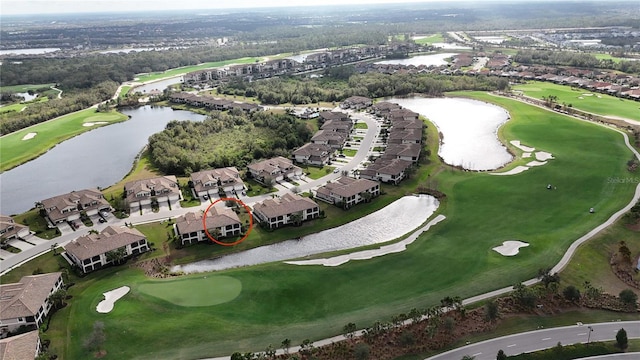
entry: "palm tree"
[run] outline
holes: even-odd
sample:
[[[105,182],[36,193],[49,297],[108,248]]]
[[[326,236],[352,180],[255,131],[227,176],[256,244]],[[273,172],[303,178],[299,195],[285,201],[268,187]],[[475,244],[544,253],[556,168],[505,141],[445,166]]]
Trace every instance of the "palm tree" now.
[[[291,340],[287,338],[286,338],[282,341],[281,345],[283,349],[285,354],[287,354],[289,353],[289,349],[291,345]]]
[[[125,248],[120,248],[106,252],[107,263],[111,262],[117,265],[121,263],[122,261],[126,256],[126,252]]]
[[[366,191],[363,192],[359,194],[362,199],[366,202],[370,202],[372,198],[372,194],[370,192]]]
[[[294,212],[296,213],[292,213],[289,217],[290,222],[294,224],[296,226],[300,226],[303,220],[303,216],[302,212]]]
[[[61,288],[50,295],[47,299],[52,305],[54,309],[61,309],[64,304],[64,300],[66,299],[67,293],[65,289]]]

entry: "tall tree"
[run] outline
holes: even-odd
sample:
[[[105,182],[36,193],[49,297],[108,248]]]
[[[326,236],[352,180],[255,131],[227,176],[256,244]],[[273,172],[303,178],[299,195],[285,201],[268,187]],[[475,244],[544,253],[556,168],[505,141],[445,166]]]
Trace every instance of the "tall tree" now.
[[[619,348],[624,351],[628,346],[628,339],[626,331],[622,327],[616,334],[616,346]]]

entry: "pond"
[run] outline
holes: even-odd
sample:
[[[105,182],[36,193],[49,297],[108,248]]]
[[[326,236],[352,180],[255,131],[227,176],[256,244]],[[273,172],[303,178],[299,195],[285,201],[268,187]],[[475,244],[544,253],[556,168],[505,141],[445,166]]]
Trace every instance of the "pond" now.
[[[196,262],[190,264],[174,266],[170,271],[175,272],[193,273],[215,271],[232,268],[293,259],[326,252],[351,249],[363,246],[377,244],[390,241],[402,236],[417,228],[429,218],[438,207],[439,203],[434,197],[426,195],[406,196],[371,214],[341,226],[303,237],[299,240],[290,240],[249,250],[215,259]]]
[[[425,66],[440,66],[449,64],[445,59],[450,58],[459,54],[455,53],[438,53],[440,54],[421,55],[403,59],[397,59],[387,60],[376,62],[377,64],[403,65],[407,66],[411,65],[416,66],[424,65]]]
[[[161,92],[165,90],[168,86],[176,84],[183,82],[183,76],[177,76],[166,79],[145,84],[137,87],[132,90],[135,92],[144,93],[148,93],[156,90]]]
[[[142,148],[147,144],[149,136],[164,129],[167,123],[172,120],[182,120],[203,121],[205,116],[186,111],[177,111],[167,107],[157,107],[145,106],[121,112],[131,117],[127,121],[94,129],[59,144],[43,155],[29,162],[0,174],[0,207],[2,214],[15,214],[23,212],[33,207],[35,202],[74,190],[95,187],[107,187],[118,182],[130,171],[133,161]]]
[[[498,139],[497,134],[498,128],[509,119],[509,113],[504,109],[495,105],[475,100],[459,98],[432,98],[412,97],[410,98],[392,98],[386,100],[400,105],[424,116],[436,125],[442,135],[441,144],[438,154],[448,164],[471,170],[493,170],[503,166],[512,160],[512,156]]]
[[[16,95],[24,98],[24,102],[30,101],[34,99],[39,95],[35,93],[34,94],[30,94],[27,92],[20,92],[14,94]]]

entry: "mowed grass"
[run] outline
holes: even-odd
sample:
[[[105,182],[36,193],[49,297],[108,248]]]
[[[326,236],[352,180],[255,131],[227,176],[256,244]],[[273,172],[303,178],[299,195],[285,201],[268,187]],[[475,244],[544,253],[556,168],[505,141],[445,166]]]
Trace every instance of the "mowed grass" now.
[[[102,315],[93,311],[103,292],[124,285],[148,281],[136,270],[122,270],[86,284],[77,296],[66,323],[69,346],[65,359],[88,358],[81,344],[96,319],[105,322],[107,359],[183,359],[227,355],[235,351],[258,351],[288,338],[296,345],[306,338],[313,340],[339,334],[346,323],[353,322],[360,328],[379,320],[385,321],[414,307],[422,308],[434,305],[447,296],[469,297],[535,277],[538,269],[553,266],[572,242],[606,219],[631,199],[636,184],[607,182],[608,177],[628,177],[625,163],[631,155],[619,132],[514,101],[479,93],[464,94],[481,100],[495,102],[509,110],[512,119],[499,132],[504,141],[517,139],[526,144],[552,152],[557,159],[518,175],[497,177],[483,173],[463,172],[444,166],[430,174],[429,183],[448,195],[438,211],[448,218],[419,237],[406,251],[366,261],[354,261],[338,267],[304,267],[275,263],[218,272],[214,276],[230,276],[242,282],[242,291],[238,297],[224,306],[182,307],[149,297],[133,296],[110,314]],[[531,244],[514,257],[503,257],[490,249],[508,239],[517,239]],[[182,334],[179,347],[156,340],[163,334]],[[427,173],[418,173],[408,184],[426,183]],[[557,191],[548,191],[545,187],[550,182],[557,185]],[[596,207],[596,213],[589,214],[589,207]]]
[[[416,44],[425,44],[442,43],[444,42],[444,38],[442,34],[438,33],[439,34],[434,34],[422,37],[423,36],[417,36],[419,37],[414,40]]]
[[[240,294],[242,287],[241,282],[233,277],[225,276],[215,276],[198,274],[197,276],[175,279],[150,281],[138,284],[134,291],[167,301],[173,304],[187,307],[212,306],[226,303],[233,300]]]
[[[136,81],[143,82],[151,81],[169,77],[177,76],[185,74],[194,71],[224,66],[232,64],[244,64],[253,63],[261,59],[254,57],[246,57],[242,58],[222,61],[214,62],[209,62],[197,65],[183,67],[172,69],[162,72],[158,72],[147,74],[141,74],[137,77]]]
[[[114,123],[126,120],[127,116],[118,112],[100,113],[96,112],[95,109],[87,109],[81,111],[66,115],[51,121],[46,122],[3,136],[0,142],[0,171],[5,171],[37,157],[41,155],[59,143],[72,137],[102,125],[86,126],[82,124],[86,122],[104,122],[108,124]],[[36,133],[37,135],[31,139],[27,140],[22,140],[28,133]]]
[[[572,88],[569,86],[555,84],[551,83],[535,81],[522,85],[513,86],[513,90],[520,90],[526,95],[538,99],[542,99],[542,97],[557,96],[557,104],[571,104],[573,108],[605,116],[613,116],[640,121],[640,105],[638,102],[609,95],[590,91],[580,88]]]
[[[51,83],[47,84],[27,84],[21,85],[3,86],[2,88],[2,92],[5,93],[10,93],[27,92],[30,90],[37,90],[45,88],[50,88],[50,87],[55,85],[54,83]]]

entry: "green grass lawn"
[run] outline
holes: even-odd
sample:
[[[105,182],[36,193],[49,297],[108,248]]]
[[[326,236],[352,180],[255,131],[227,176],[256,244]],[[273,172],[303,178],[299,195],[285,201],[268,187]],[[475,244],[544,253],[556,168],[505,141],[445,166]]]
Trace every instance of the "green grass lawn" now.
[[[244,64],[253,63],[261,59],[254,57],[247,57],[243,58],[229,60],[214,62],[209,62],[197,65],[183,67],[172,69],[162,72],[158,72],[147,74],[142,74],[137,77],[136,81],[143,82],[151,81],[169,77],[177,76],[185,74],[193,71],[229,65],[232,64]]]
[[[407,251],[366,261],[355,261],[335,268],[294,266],[276,263],[219,272],[214,276],[229,276],[241,282],[243,291],[233,301],[216,306],[182,307],[154,297],[133,294],[110,314],[97,314],[94,309],[103,292],[124,285],[134,286],[149,281],[137,270],[123,268],[98,272],[75,290],[75,300],[62,324],[57,320],[55,327],[62,329],[68,345],[64,359],[86,358],[90,356],[81,348],[82,341],[96,319],[105,322],[107,359],[126,358],[196,358],[263,349],[269,344],[278,345],[286,337],[298,345],[304,338],[317,339],[338,334],[346,323],[353,322],[362,327],[416,307],[422,308],[436,304],[445,296],[466,297],[510,285],[535,276],[538,269],[555,265],[570,243],[607,218],[631,199],[635,184],[606,182],[607,178],[628,176],[625,164],[632,153],[624,146],[621,134],[594,124],[583,122],[517,102],[480,93],[464,93],[479,99],[499,103],[510,112],[512,120],[501,128],[500,135],[505,141],[517,139],[524,143],[552,152],[557,159],[519,175],[496,177],[483,173],[463,172],[444,166],[437,171],[429,171],[431,185],[448,195],[438,211],[448,218],[421,236]],[[490,249],[507,239],[517,239],[531,243],[517,257],[503,257]],[[382,202],[426,182],[428,173],[422,170],[402,187],[388,187]],[[180,338],[180,347],[156,339],[163,334],[189,334]],[[549,192],[544,186],[550,182],[558,185],[558,191]],[[327,220],[334,218],[339,210],[328,208]],[[355,207],[341,215],[348,216],[359,209]],[[291,227],[286,235],[294,235],[298,228]],[[599,210],[589,215],[590,206]]]
[[[270,193],[277,192],[277,190],[274,186],[269,187],[261,184],[252,179],[246,179],[248,180],[244,180],[245,184],[245,185],[248,189],[246,193],[248,197],[256,196]]]
[[[368,129],[368,125],[366,123],[362,122],[359,122],[355,124],[354,128],[357,129]]]
[[[533,81],[523,85],[514,86],[512,90],[518,90],[523,91],[525,95],[539,99],[552,95],[557,96],[557,103],[561,105],[564,103],[571,104],[573,108],[605,116],[613,116],[640,121],[640,104],[634,101],[589,91],[585,89],[577,88],[573,89],[569,86],[553,84],[553,83]]]
[[[236,298],[241,292],[242,286],[241,282],[232,277],[226,276],[215,276],[198,274],[197,275],[175,279],[149,281],[138,284],[134,291],[160,299],[179,306],[190,307],[213,306],[229,302]],[[199,289],[199,291],[194,291],[194,289]]]
[[[321,168],[313,166],[308,166],[304,167],[304,166],[301,167],[306,175],[308,177],[314,180],[316,180],[331,173],[335,167],[327,165]]]
[[[95,109],[88,109],[63,116],[55,120],[46,122],[3,136],[0,142],[0,171],[5,171],[37,157],[41,155],[57,144],[65,140],[101,125],[87,126],[83,126],[83,123],[90,122],[104,122],[109,124],[126,120],[126,116],[118,112],[100,113],[96,112]],[[22,140],[28,133],[36,133],[37,135],[31,139],[27,140]]]
[[[433,34],[419,39],[413,40],[418,44],[427,44],[440,43],[444,42],[444,38],[443,38],[442,34],[438,33],[439,34]]]
[[[351,157],[355,156],[357,154],[357,150],[353,149],[343,149],[342,153],[346,156]]]
[[[131,89],[132,87],[127,85],[126,86],[122,86],[121,93],[120,91],[119,98],[124,98],[128,93]]]
[[[22,85],[4,86],[2,88],[2,92],[5,93],[9,93],[26,92],[30,90],[39,90],[45,88],[50,88],[50,87],[55,85],[54,83],[51,83],[47,84],[26,84]]]
[[[601,53],[596,53],[592,54],[596,59],[601,60],[610,60],[614,62],[614,63],[618,63],[622,61],[634,61],[636,60],[626,58],[616,57],[613,56],[609,54]]]
[[[45,239],[52,239],[61,235],[57,229],[58,228],[49,229],[47,221],[43,217],[39,215],[39,209],[34,208],[26,212],[14,216],[14,220],[18,223],[29,226],[31,232],[35,232],[36,236]]]

